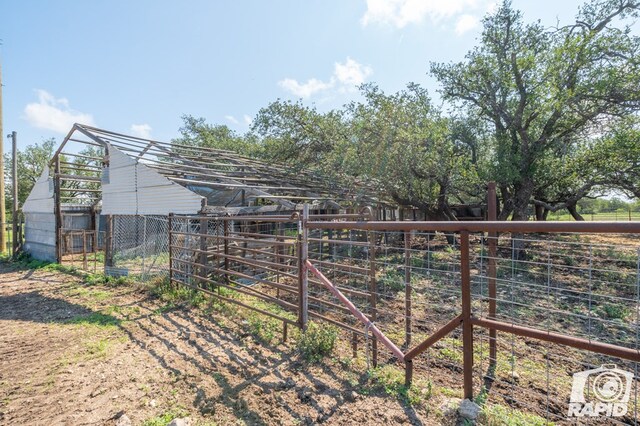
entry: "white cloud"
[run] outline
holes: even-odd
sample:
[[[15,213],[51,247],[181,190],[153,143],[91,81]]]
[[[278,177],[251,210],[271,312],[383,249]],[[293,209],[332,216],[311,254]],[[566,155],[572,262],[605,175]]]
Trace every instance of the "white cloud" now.
[[[439,23],[457,18],[456,33],[461,34],[458,30],[462,19],[464,25],[470,26],[470,17],[478,21],[479,16],[485,13],[496,0],[374,0],[367,0],[367,9],[361,20],[362,25],[377,24],[390,25],[400,29],[410,24],[418,24],[427,19],[434,23]]]
[[[347,56],[345,63],[336,62],[334,65],[334,71],[328,81],[323,81],[316,78],[311,78],[305,83],[301,83],[294,79],[290,78],[286,78],[278,82],[279,86],[298,97],[307,98],[317,93],[336,88],[341,92],[353,90],[354,86],[362,84],[373,72],[372,68],[361,64]]]
[[[465,15],[460,16],[456,22],[455,31],[457,35],[462,35],[466,33],[479,27],[480,23],[477,17],[467,14],[463,14]]]
[[[250,126],[251,125],[253,120],[250,116],[245,114],[243,117],[244,123],[248,126]]]
[[[320,91],[328,89],[333,86],[333,82],[324,82],[315,78],[311,78],[305,83],[301,83],[294,79],[286,78],[278,83],[282,88],[301,98],[307,98]]]
[[[64,134],[70,130],[74,123],[78,123],[95,126],[94,120],[91,114],[84,113],[76,111],[70,108],[69,101],[65,98],[56,98],[50,93],[44,90],[36,90],[38,101],[27,104],[24,110],[24,114],[23,118],[31,125],[35,127],[50,130]]]
[[[146,139],[150,139],[151,137],[151,132],[152,128],[149,124],[143,123],[145,124],[132,124],[130,129],[134,136],[135,136]]]
[[[234,116],[230,115],[225,115],[224,118],[228,121],[234,124],[239,124],[239,122]]]
[[[348,57],[344,64],[335,62],[334,74],[335,78],[341,83],[345,85],[357,86],[363,83],[373,72],[371,67],[363,65]]]

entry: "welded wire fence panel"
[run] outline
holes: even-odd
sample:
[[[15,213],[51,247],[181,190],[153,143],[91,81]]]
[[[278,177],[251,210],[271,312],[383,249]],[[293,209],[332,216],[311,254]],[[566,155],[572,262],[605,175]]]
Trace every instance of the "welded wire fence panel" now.
[[[106,266],[106,272],[116,275],[133,275],[145,279],[154,276],[168,276],[169,270],[169,246],[168,241],[169,233],[167,216],[119,215],[111,218],[111,253]]]
[[[486,267],[491,259],[496,263],[496,319],[508,323],[594,342],[600,342],[634,350],[639,348],[638,327],[640,279],[639,274],[640,251],[638,235],[532,234],[521,236],[504,235],[499,238],[495,255],[490,255],[486,240],[479,240],[475,248],[478,268],[473,271],[474,316],[489,318],[489,280]],[[637,363],[620,358],[499,332],[494,339],[484,330],[477,329],[475,340],[477,386],[488,395],[490,402],[499,402],[531,412],[547,420],[560,423],[578,420],[585,423],[591,417],[594,424],[605,420],[610,424],[638,424],[637,402]],[[589,380],[574,390],[574,374],[584,374]],[[488,349],[491,344],[497,345],[497,356],[492,358]],[[592,418],[589,411],[600,404],[602,411]],[[572,404],[573,391],[579,392],[581,400]]]
[[[485,233],[469,233],[469,284],[471,319],[490,320],[527,329],[521,335],[499,331],[495,334],[483,326],[474,326],[472,343],[465,348],[462,331],[456,319],[463,312],[464,300],[461,243],[460,233],[403,231],[393,232],[359,229],[356,223],[346,230],[336,223],[335,229],[311,225],[309,231],[309,260],[325,276],[394,343],[403,348],[406,358],[411,354],[415,380],[427,381],[453,396],[464,397],[465,351],[473,354],[472,382],[473,395],[484,404],[489,423],[507,417],[537,424],[553,423],[638,424],[637,393],[640,299],[640,240],[638,234],[505,234],[496,239]],[[367,326],[360,321],[313,276],[309,282],[309,316],[326,320],[345,329],[367,353],[367,360],[374,364],[401,364],[388,348],[375,341]],[[531,335],[527,330],[561,335],[566,343],[552,343]],[[446,331],[422,350],[420,346],[442,330]]]
[[[453,236],[432,232],[388,232],[356,230],[315,230],[310,231],[309,248],[309,260],[362,312],[396,345],[408,351],[460,314],[460,260],[459,245],[452,241]],[[309,288],[309,317],[327,320],[351,332],[354,346],[363,347],[371,366],[393,360],[393,355],[389,349],[376,342],[365,324],[358,320],[316,279],[312,277]],[[429,362],[419,362],[424,370],[436,366],[460,372],[461,348],[456,342],[440,354],[429,357]],[[452,374],[447,374],[447,381],[451,380]]]

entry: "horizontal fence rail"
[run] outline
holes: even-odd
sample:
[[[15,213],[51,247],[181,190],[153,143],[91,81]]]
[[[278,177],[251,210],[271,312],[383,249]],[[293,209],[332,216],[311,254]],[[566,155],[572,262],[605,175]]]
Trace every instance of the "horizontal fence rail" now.
[[[625,416],[611,419],[613,423],[637,423],[637,370],[640,359],[640,222],[447,222],[371,221],[371,214],[310,214],[308,207],[294,216],[170,216],[169,221],[169,270],[171,283],[201,290],[214,298],[282,321],[285,340],[288,324],[304,329],[309,320],[320,320],[340,328],[349,336],[354,354],[362,347],[373,366],[397,364],[404,367],[406,384],[410,384],[417,376],[450,386],[448,380],[459,375],[464,399],[479,396],[536,414],[548,421],[566,421],[572,374],[612,363],[633,373],[633,396]]]

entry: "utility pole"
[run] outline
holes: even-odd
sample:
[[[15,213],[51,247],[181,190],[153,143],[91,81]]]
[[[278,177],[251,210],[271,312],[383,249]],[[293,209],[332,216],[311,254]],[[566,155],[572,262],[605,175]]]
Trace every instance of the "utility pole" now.
[[[17,167],[17,132],[13,131],[10,135],[12,139],[12,190],[13,194],[12,213],[12,252],[13,256],[17,255],[18,245],[18,219],[19,221],[18,213],[19,209],[18,190]]]
[[[0,254],[4,253],[6,249],[6,217],[5,208],[6,206],[5,199],[4,152],[3,147],[4,143],[2,119],[3,119],[2,104],[2,80],[1,59],[0,62],[0,225],[1,229],[0,236]]]

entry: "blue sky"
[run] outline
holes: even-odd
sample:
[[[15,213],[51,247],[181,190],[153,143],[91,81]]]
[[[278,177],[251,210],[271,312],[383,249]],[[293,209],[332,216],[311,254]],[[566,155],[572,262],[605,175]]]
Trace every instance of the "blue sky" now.
[[[205,118],[212,123],[225,124],[242,134],[259,109],[275,99],[300,99],[325,111],[357,98],[356,85],[366,81],[376,82],[384,91],[397,91],[411,81],[421,83],[436,97],[437,84],[427,73],[430,61],[461,60],[479,36],[479,19],[496,4],[494,0],[365,0],[255,1],[73,0],[0,0],[0,29],[4,108],[4,134],[17,130],[20,147],[54,136],[60,141],[75,120],[116,131],[167,140],[177,136],[183,113]],[[549,26],[572,21],[581,1],[514,0],[513,5],[523,11],[527,20],[540,19]]]

